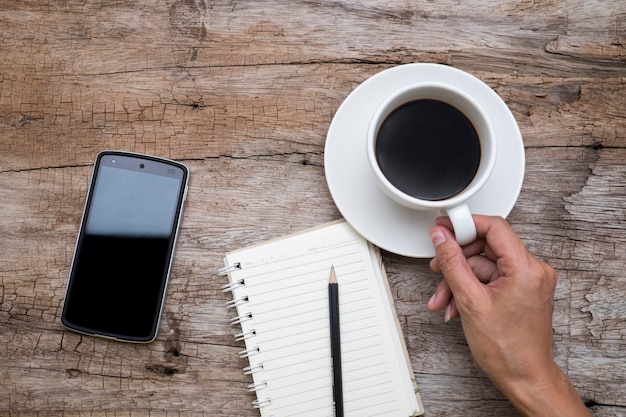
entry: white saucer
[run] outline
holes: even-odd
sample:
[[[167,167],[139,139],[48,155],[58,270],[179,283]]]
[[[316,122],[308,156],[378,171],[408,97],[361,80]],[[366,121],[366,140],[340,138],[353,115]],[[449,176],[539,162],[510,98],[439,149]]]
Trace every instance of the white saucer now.
[[[400,255],[412,257],[433,257],[435,253],[428,232],[439,212],[421,212],[404,207],[393,201],[379,188],[368,163],[366,151],[366,135],[369,121],[376,109],[390,93],[408,84],[424,80],[444,82],[454,86],[477,98],[491,118],[498,140],[496,165],[488,183],[467,203],[472,213],[505,216],[510,213],[520,193],[524,175],[525,158],[523,141],[517,124],[512,114],[502,99],[487,85],[473,76],[452,67],[437,64],[419,63],[397,66],[372,76],[356,88],[339,107],[330,125],[325,146],[325,173],[331,194],[342,216],[365,238],[380,248]]]

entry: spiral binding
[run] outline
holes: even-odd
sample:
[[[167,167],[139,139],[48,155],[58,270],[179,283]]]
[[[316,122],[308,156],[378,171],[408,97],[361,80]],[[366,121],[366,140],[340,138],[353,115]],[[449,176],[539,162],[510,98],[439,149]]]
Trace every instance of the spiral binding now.
[[[258,372],[260,372],[264,369],[263,364],[258,364],[260,365],[252,366],[251,365],[244,368],[243,367],[244,375],[249,375],[254,374]]]
[[[241,305],[245,304],[249,301],[248,296],[244,296],[242,297],[236,298],[226,303],[226,308],[230,308],[237,307]]]
[[[223,292],[231,292],[236,289],[244,287],[245,283],[244,279],[240,279],[221,286]],[[226,308],[237,308],[249,302],[248,296],[240,296],[226,303]],[[232,272],[241,269],[241,263],[235,263],[219,269],[217,274],[221,276],[229,275]],[[247,345],[247,340],[256,336],[256,330],[252,329],[235,335],[235,341],[245,340]],[[253,346],[239,352],[240,358],[247,358],[261,352],[258,346]],[[252,320],[252,314],[249,312],[237,316],[231,319],[231,325],[240,324],[246,321]],[[258,409],[271,405],[271,399],[266,397],[262,399],[258,398],[252,402],[253,408]],[[244,375],[248,375],[262,372],[264,368],[262,364],[253,366],[251,365],[243,368]],[[256,392],[264,389],[268,387],[267,381],[255,382],[248,385],[248,390]]]
[[[258,391],[268,387],[268,383],[265,381],[261,381],[263,382],[256,383],[252,383],[247,386],[249,391]]]
[[[235,337],[235,341],[247,340],[248,339],[252,337],[256,336],[256,331],[253,329],[248,331],[236,334]]]
[[[231,319],[231,325],[240,324],[243,322],[251,320],[253,318],[251,313],[246,313],[242,315],[240,315]]]
[[[260,351],[259,347],[256,346],[251,348],[243,350],[239,352],[239,356],[242,358],[245,358],[258,354]]]
[[[239,263],[233,263],[235,264],[224,266],[226,267],[219,268],[217,272],[218,276],[223,276],[227,275],[233,271],[242,269],[241,264]]]
[[[257,409],[265,407],[271,405],[271,399],[269,398],[265,398],[261,400],[259,399],[255,400],[252,402],[253,406],[253,408]]]
[[[239,280],[226,284],[221,287],[223,291],[224,292],[228,292],[232,291],[237,288],[239,288],[245,286],[245,282],[244,279],[239,279]]]

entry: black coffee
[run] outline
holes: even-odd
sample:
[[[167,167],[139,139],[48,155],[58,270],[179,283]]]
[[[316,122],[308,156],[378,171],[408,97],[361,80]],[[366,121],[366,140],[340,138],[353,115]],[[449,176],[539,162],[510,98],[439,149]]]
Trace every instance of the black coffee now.
[[[406,194],[425,200],[442,200],[455,195],[467,187],[474,177],[480,164],[481,150],[478,136],[472,124],[464,114],[451,105],[437,100],[422,99],[407,103],[395,110],[384,120],[377,135],[376,154],[379,166],[386,177],[394,186]]]

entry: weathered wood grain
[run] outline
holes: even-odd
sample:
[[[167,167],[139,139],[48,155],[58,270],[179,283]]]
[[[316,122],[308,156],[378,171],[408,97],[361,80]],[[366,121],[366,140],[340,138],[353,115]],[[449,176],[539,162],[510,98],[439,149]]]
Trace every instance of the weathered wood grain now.
[[[240,371],[247,363],[237,356],[243,342],[235,342],[220,278],[214,275],[226,251],[339,218],[323,177],[324,137],[337,107],[360,82],[391,66],[412,62],[438,62],[474,73],[502,96],[520,125],[526,148],[526,176],[522,192],[509,220],[531,251],[554,266],[559,273],[554,320],[555,356],[596,416],[626,416],[626,280],[623,273],[626,262],[626,6],[622,1],[453,1],[421,2],[267,1],[253,2],[193,0],[93,2],[67,0],[60,2],[0,1],[0,338],[0,415],[168,415],[255,416],[247,386],[252,381]],[[70,262],[95,154],[108,147],[179,159],[191,168],[191,182],[158,339],[150,345],[129,345],[77,335],[61,328],[59,318]],[[424,261],[383,253],[390,284],[428,416],[517,416],[473,361],[459,325],[427,311],[426,304],[439,279]]]
[[[178,1],[154,5],[127,3],[117,7],[71,2],[43,6],[17,2],[5,3],[0,11],[3,24],[2,94],[0,101],[3,148],[0,165],[3,170],[50,166],[54,157],[58,165],[88,165],[97,149],[128,147],[181,159],[215,156],[230,150],[224,139],[239,153],[258,154],[260,146],[271,148],[276,139],[308,138],[322,144],[329,117],[353,87],[366,78],[393,64],[424,61],[448,63],[477,74],[495,88],[516,112],[522,126],[530,130],[529,140],[574,145],[624,146],[624,122],[603,117],[608,112],[617,116],[624,107],[623,82],[625,56],[618,54],[611,59],[598,58],[595,51],[621,47],[626,7],[614,1],[613,7],[598,7],[592,2],[556,2],[519,4],[495,1],[473,2],[471,6],[453,7],[453,2],[424,3],[412,9],[402,4],[379,5],[365,3],[353,5],[337,2],[301,2],[285,8],[271,2],[209,3],[202,1]],[[559,35],[589,39],[597,48],[578,47],[577,58],[568,60],[545,51],[546,45]],[[344,74],[350,65],[359,65],[359,70]]]

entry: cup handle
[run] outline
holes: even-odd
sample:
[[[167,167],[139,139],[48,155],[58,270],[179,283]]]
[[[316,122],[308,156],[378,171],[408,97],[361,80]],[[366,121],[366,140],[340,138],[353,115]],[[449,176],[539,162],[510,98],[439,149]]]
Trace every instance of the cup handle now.
[[[457,242],[462,246],[473,242],[477,236],[476,227],[474,221],[467,205],[468,204],[462,204],[458,206],[446,209],[447,214],[451,220],[456,238]]]

